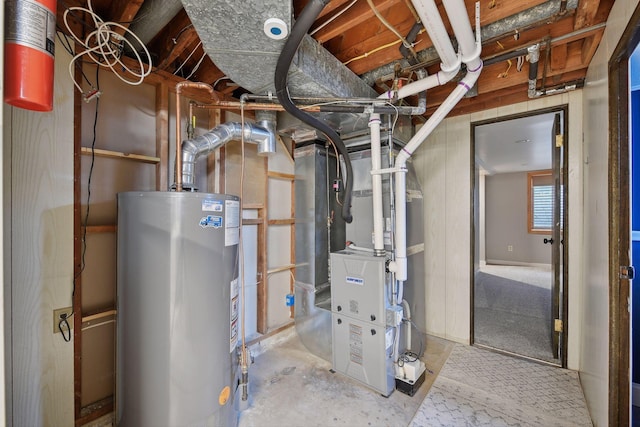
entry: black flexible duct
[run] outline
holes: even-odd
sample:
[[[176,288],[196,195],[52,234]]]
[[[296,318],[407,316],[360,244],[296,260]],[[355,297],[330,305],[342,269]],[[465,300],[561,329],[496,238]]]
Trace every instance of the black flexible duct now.
[[[296,107],[291,100],[287,84],[289,70],[294,56],[302,40],[324,7],[328,4],[330,0],[311,0],[305,7],[292,27],[291,32],[282,50],[277,63],[275,73],[275,87],[278,100],[287,112],[326,135],[333,143],[343,157],[346,169],[345,184],[345,191],[341,216],[348,223],[352,223],[351,206],[351,196],[353,184],[352,166],[345,145],[339,136],[331,127]]]

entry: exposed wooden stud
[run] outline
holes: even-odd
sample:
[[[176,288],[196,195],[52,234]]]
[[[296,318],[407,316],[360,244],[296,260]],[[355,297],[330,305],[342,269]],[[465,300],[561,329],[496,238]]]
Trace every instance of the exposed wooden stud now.
[[[295,224],[295,218],[288,218],[286,219],[269,219],[268,221],[268,225],[288,225]]]
[[[551,70],[563,70],[566,65],[567,61],[567,43],[563,44],[560,44],[551,48],[551,59],[550,64]]]
[[[95,226],[86,226],[86,230],[87,234],[96,234],[109,233],[113,233],[117,232],[117,225],[97,225]]]
[[[82,99],[79,91],[73,89],[74,105],[74,167],[73,176],[74,184],[73,227],[73,246],[74,256],[73,279],[73,295],[72,306],[75,313],[82,313],[82,251],[82,207],[81,168],[82,114]],[[74,326],[73,330],[74,340],[73,344],[74,366],[74,418],[76,425],[81,417],[82,401],[82,349],[81,316],[74,316]],[[82,78],[80,70],[77,66],[74,71],[74,77],[78,82]]]
[[[575,17],[574,29],[576,30],[588,27],[594,24],[594,21],[597,14],[600,3],[600,0],[579,0]]]
[[[243,218],[242,221],[242,225],[260,225],[264,223],[263,219],[259,218]]]
[[[110,4],[108,15],[110,20],[128,28],[144,2],[144,0],[112,0]],[[118,34],[123,35],[125,31],[123,28],[115,27],[112,30]]]
[[[118,313],[115,309],[112,309],[86,316],[82,316],[81,319],[82,323],[90,322],[108,317],[114,316]]]
[[[156,190],[161,191],[167,191],[169,184],[168,170],[169,166],[169,92],[166,84],[162,83],[156,86],[156,155],[159,159],[156,169]]]
[[[295,296],[295,282],[296,268],[295,270],[296,257],[295,250],[296,252],[295,229],[295,174],[294,177],[291,181],[291,185],[290,192],[291,196],[290,215],[294,220],[290,227],[290,262],[293,266],[293,269],[290,270],[292,274],[290,276],[290,294]],[[295,305],[290,307],[290,318],[295,318]]]
[[[374,13],[366,2],[359,2],[352,7],[329,25],[318,31],[314,36],[317,41],[323,43],[342,34],[349,29],[365,21],[374,16]],[[374,4],[380,12],[384,12],[395,4],[395,0],[374,0]]]
[[[216,160],[219,156],[220,150],[216,150],[207,156],[207,186],[209,192],[220,193],[225,192],[220,189],[219,181],[220,182],[219,164],[221,163]],[[209,120],[208,127],[211,129],[216,127],[222,123],[222,116],[223,112],[217,109],[215,110],[209,110]]]
[[[603,37],[604,31],[600,31],[589,37],[583,40],[583,46],[581,50],[581,56],[583,64],[586,66],[590,63]]]
[[[263,221],[258,225],[257,240],[257,270],[259,277],[257,289],[257,332],[263,334],[267,333],[268,329],[267,316],[268,280],[267,261],[266,257],[267,249],[267,237],[266,210],[264,207],[259,209],[258,217]]]
[[[295,268],[295,264],[288,264],[290,265],[286,265],[278,267],[271,269],[268,270],[267,274],[269,274],[269,275],[285,271],[287,271],[291,270]]]
[[[286,180],[293,180],[295,179],[295,175],[291,174],[283,173],[275,171],[268,171],[268,172],[267,176],[270,178]]]
[[[129,153],[125,153],[114,151],[96,148],[92,149],[89,147],[81,147],[81,154],[86,155],[92,155],[92,151],[94,152],[96,157],[100,157],[116,159],[120,159],[136,161],[141,163],[158,164],[160,163],[160,158],[156,157]]]

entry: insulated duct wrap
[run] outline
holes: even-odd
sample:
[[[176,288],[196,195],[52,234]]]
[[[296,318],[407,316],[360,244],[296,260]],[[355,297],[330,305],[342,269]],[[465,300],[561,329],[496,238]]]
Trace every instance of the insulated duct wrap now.
[[[202,42],[205,51],[220,70],[224,72],[231,80],[255,94],[265,94],[275,91],[273,79],[278,58],[286,40],[275,40],[267,36],[263,30],[265,21],[271,18],[282,19],[290,31],[292,25],[293,7],[291,1],[273,0],[183,0],[182,3]],[[330,96],[353,97],[374,97],[378,94],[307,34],[302,41],[294,59],[289,74],[289,87],[292,96]]]

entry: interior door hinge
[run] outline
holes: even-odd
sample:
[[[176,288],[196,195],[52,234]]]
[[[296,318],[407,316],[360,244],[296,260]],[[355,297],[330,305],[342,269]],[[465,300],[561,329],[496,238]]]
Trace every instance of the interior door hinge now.
[[[555,319],[554,324],[554,331],[557,332],[563,332],[563,321],[560,319]]]
[[[625,279],[630,280],[634,279],[635,272],[633,266],[620,266],[619,274],[619,278],[621,279]]]
[[[556,148],[561,148],[563,145],[563,136],[561,133],[560,135],[556,135],[555,142],[555,144]]]

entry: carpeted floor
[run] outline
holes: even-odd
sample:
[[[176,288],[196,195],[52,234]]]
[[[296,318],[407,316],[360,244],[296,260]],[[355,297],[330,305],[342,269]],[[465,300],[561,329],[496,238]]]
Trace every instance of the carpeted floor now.
[[[476,343],[553,363],[560,363],[560,360],[553,357],[551,342],[551,269],[540,267],[527,267],[487,265],[478,272],[475,279],[475,288],[474,337]]]
[[[576,372],[532,362],[473,347],[456,344],[440,373],[410,424],[411,427],[464,426],[564,426],[591,426],[592,424]]]

